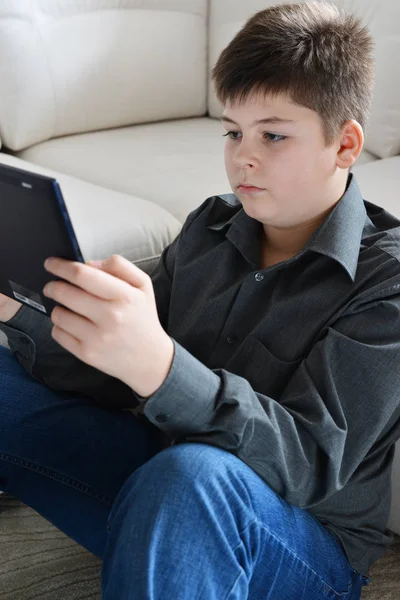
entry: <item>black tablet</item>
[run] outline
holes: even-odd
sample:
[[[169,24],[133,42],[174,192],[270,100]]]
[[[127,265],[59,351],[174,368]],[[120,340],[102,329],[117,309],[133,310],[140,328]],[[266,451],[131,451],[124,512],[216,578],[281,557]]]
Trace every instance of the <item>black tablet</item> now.
[[[0,163],[0,292],[49,316],[57,303],[42,294],[46,282],[59,279],[44,269],[44,261],[51,256],[64,258],[85,263],[59,186],[55,179],[5,165]]]

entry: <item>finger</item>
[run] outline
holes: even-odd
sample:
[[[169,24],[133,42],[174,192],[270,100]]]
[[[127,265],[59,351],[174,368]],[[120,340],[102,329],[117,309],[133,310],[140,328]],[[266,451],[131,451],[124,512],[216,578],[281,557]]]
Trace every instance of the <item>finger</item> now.
[[[109,302],[62,280],[60,281],[51,281],[44,287],[43,292],[45,296],[50,297],[75,313],[80,315],[93,322],[98,322],[103,316]]]
[[[144,289],[148,284],[150,279],[148,275],[128,260],[120,255],[112,255],[112,256],[101,261],[88,261],[90,265],[102,270],[126,282],[135,288]]]
[[[57,305],[52,312],[51,317],[52,322],[59,328],[73,337],[80,342],[85,341],[91,338],[95,332],[95,325],[91,321],[64,308]]]
[[[81,356],[82,348],[82,343],[74,337],[60,328],[55,325],[52,329],[51,334],[52,338],[57,342],[64,348],[78,358],[82,360]]]
[[[117,299],[126,294],[131,288],[126,282],[104,271],[82,263],[56,258],[52,258],[45,261],[45,268],[50,272],[80,288],[96,296],[105,300],[110,300]]]

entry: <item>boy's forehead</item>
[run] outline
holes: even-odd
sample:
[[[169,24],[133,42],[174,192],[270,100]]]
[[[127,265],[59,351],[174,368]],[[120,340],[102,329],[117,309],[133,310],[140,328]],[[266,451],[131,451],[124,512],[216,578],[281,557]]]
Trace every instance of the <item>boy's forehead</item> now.
[[[232,102],[228,100],[223,107],[223,111],[222,120],[229,120],[235,121],[238,119],[251,122],[259,121],[265,122],[267,121],[286,124],[293,124],[310,118],[313,112],[317,116],[313,111],[294,102],[289,96],[281,95],[270,96],[266,95],[259,95],[257,96],[250,96],[240,101],[236,101]]]

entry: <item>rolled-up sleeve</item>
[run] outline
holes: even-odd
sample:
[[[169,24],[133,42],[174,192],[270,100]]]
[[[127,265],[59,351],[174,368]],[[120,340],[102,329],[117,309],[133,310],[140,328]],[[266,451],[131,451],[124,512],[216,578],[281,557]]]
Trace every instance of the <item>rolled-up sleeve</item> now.
[[[219,369],[208,369],[175,341],[175,357],[168,377],[162,386],[142,405],[143,414],[156,426],[179,441],[196,441],[211,444],[232,452],[245,462],[287,501],[304,508],[309,508],[328,498],[344,487],[372,447],[399,423],[400,411],[400,296],[397,287],[378,292],[351,305],[344,315],[322,332],[309,354],[300,364],[288,382],[279,400],[257,393],[244,377]]]

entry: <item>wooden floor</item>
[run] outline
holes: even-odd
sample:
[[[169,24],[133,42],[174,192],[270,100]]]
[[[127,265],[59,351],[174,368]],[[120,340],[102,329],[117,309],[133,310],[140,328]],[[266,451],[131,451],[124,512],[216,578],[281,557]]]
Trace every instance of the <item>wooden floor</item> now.
[[[12,497],[5,494],[0,496],[0,600],[100,600],[100,583],[101,561],[79,546],[41,517],[33,510]],[[362,600],[400,600],[400,537],[396,537],[394,545],[381,560],[376,563],[371,572],[371,584],[365,588],[362,596]]]

